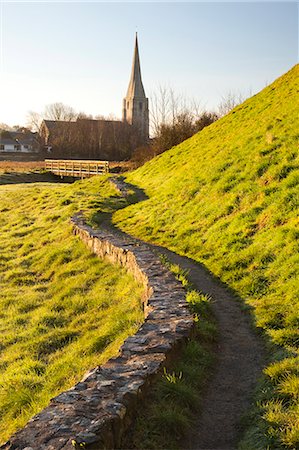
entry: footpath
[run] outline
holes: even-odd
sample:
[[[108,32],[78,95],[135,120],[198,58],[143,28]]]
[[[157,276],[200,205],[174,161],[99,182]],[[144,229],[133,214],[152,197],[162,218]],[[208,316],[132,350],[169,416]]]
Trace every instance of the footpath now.
[[[189,258],[181,256],[163,247],[147,244],[154,252],[163,254],[173,263],[188,271],[188,278],[196,289],[212,297],[212,310],[218,326],[218,340],[215,347],[216,361],[213,372],[202,397],[201,408],[196,421],[196,426],[183,444],[183,449],[210,450],[236,450],[242,428],[241,423],[244,416],[249,410],[257,382],[262,373],[263,363],[265,359],[265,351],[262,339],[254,328],[253,320],[237,298],[228,287],[210,273],[203,266]],[[128,190],[128,185],[116,178],[114,182],[122,194],[126,197]],[[130,188],[135,190],[138,201],[145,200],[144,193],[130,184]]]

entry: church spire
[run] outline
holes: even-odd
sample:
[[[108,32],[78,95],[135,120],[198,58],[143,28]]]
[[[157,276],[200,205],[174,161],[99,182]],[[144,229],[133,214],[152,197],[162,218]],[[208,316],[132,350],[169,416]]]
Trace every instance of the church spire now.
[[[146,97],[141,77],[140,63],[139,54],[137,33],[136,32],[134,53],[131,74],[130,80],[126,96],[123,102],[123,121],[128,123],[134,127],[138,132],[140,139],[140,143],[143,143],[147,141],[149,137],[149,119],[148,100]]]
[[[130,82],[128,88],[126,97],[129,98],[137,97],[141,98],[145,98],[145,93],[141,77],[140,62],[139,56],[138,41],[137,33],[136,31],[135,42],[135,46],[132,66]]]

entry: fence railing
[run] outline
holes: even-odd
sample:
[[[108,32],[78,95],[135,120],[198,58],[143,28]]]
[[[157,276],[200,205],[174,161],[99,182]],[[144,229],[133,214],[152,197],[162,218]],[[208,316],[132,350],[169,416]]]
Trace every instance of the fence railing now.
[[[60,176],[78,177],[81,178],[90,177],[95,175],[102,174],[109,172],[109,161],[100,161],[78,160],[59,160],[45,159],[45,170],[46,170]]]

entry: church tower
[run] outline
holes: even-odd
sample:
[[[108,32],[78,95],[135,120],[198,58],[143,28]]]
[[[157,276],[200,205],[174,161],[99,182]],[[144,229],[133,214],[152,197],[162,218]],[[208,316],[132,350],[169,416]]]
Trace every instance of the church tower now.
[[[137,33],[136,32],[135,45],[131,76],[126,96],[123,101],[123,122],[126,122],[133,126],[138,130],[141,141],[145,143],[149,138],[149,118],[148,99],[146,97],[141,77],[140,63],[139,56]]]

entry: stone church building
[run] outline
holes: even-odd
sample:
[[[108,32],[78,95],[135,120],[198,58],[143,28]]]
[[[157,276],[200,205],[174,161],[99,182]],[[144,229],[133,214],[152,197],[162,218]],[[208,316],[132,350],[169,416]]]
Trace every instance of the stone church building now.
[[[122,121],[112,120],[102,120],[79,118],[75,121],[67,121],[43,120],[40,130],[40,135],[44,146],[50,154],[56,157],[71,158],[76,157],[94,159],[120,160],[129,158],[134,150],[139,147],[146,145],[149,139],[149,116],[148,99],[145,94],[141,76],[140,62],[138,44],[137,33],[136,33],[134,53],[130,80],[126,96],[123,100],[122,117]]]

